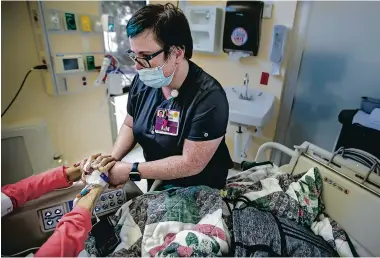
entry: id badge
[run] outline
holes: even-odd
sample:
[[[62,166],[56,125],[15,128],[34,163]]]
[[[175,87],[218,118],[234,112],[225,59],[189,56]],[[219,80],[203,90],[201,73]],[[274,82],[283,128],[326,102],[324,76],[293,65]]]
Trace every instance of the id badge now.
[[[158,109],[157,111],[155,123],[155,133],[176,136],[178,135],[179,125],[179,120],[180,112],[175,110]]]

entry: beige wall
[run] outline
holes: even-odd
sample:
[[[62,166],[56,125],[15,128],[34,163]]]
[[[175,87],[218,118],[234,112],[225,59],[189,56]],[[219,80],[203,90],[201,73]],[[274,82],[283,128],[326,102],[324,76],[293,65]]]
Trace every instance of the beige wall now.
[[[71,95],[55,97],[46,94],[40,74],[37,70],[31,74],[14,104],[2,120],[2,126],[27,123],[41,120],[46,121],[54,149],[64,154],[65,158],[71,163],[75,162],[84,157],[95,152],[110,152],[112,145],[110,123],[108,107],[105,102],[105,88],[99,88],[85,92]],[[26,2],[7,2],[2,2],[2,49],[1,104],[3,111],[10,101],[19,87],[26,72],[35,65],[40,64],[37,55],[36,47],[32,32],[32,26],[29,19]],[[72,11],[80,10],[94,12],[98,12],[99,3],[91,2],[82,3],[74,2],[45,2],[51,5],[55,3],[57,9],[69,6]]]
[[[98,151],[107,152],[112,148],[111,132],[109,123],[108,106],[104,104],[104,89],[100,88],[83,93],[66,96],[54,97],[48,96],[44,91],[41,78],[36,72],[30,76],[21,94],[7,115],[2,119],[2,123],[11,124],[23,122],[33,119],[41,119],[47,122],[54,149],[63,153],[70,162],[74,162],[84,156]],[[276,77],[270,76],[268,86],[259,86],[261,72],[270,72],[271,64],[268,60],[269,48],[273,26],[277,24],[283,24],[292,29],[296,6],[296,2],[274,2],[272,19],[263,19],[259,56],[251,57],[239,63],[231,62],[224,53],[218,55],[194,54],[193,60],[220,81],[221,85],[241,85],[244,74],[248,73],[250,77],[250,86],[271,92],[277,97],[277,112],[284,80],[283,76]],[[36,54],[32,31],[27,12],[26,2],[2,2],[2,36],[8,40],[2,42],[2,110],[6,107],[19,86],[26,71],[39,62]],[[86,10],[94,13],[98,12],[99,2],[44,2],[57,9],[69,8],[68,10],[86,13]],[[270,124],[264,131],[264,137],[273,138],[275,130],[278,111]],[[233,151],[233,138],[235,127],[229,126],[227,137],[227,143],[232,154]],[[263,141],[257,138],[250,151],[249,159],[252,159],[257,148]],[[220,1],[200,3],[202,2],[187,1],[191,4],[221,5],[226,2]],[[284,64],[282,70],[282,76],[285,71]]]

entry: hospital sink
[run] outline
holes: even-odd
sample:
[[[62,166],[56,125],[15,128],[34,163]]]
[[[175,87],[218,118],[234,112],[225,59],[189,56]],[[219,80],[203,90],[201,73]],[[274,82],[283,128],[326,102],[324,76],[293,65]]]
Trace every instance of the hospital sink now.
[[[225,86],[224,89],[226,93],[229,104],[229,121],[232,123],[237,124],[241,126],[253,126],[261,128],[268,124],[270,120],[274,114],[274,108],[275,96],[269,93],[244,86]]]

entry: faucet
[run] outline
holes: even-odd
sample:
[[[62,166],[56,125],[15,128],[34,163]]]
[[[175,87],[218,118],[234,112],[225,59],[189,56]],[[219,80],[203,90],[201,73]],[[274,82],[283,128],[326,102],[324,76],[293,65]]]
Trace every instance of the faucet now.
[[[247,72],[244,77],[243,85],[245,88],[245,95],[244,95],[241,93],[239,97],[240,99],[247,100],[251,100],[252,98],[252,96],[248,96],[248,92],[249,76]]]

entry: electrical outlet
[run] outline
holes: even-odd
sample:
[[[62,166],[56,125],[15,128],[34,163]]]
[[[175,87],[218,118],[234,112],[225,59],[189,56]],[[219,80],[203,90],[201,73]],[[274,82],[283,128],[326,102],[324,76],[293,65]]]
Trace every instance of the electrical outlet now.
[[[48,29],[59,30],[62,28],[61,21],[61,17],[59,12],[53,10],[49,10],[46,14],[46,20],[45,18],[46,26]]]
[[[39,14],[37,9],[33,9],[31,10],[32,16],[32,18],[36,27],[38,28],[40,27],[40,23]]]
[[[38,11],[36,9],[32,9],[32,15],[33,19],[35,22],[39,22],[39,18]]]

